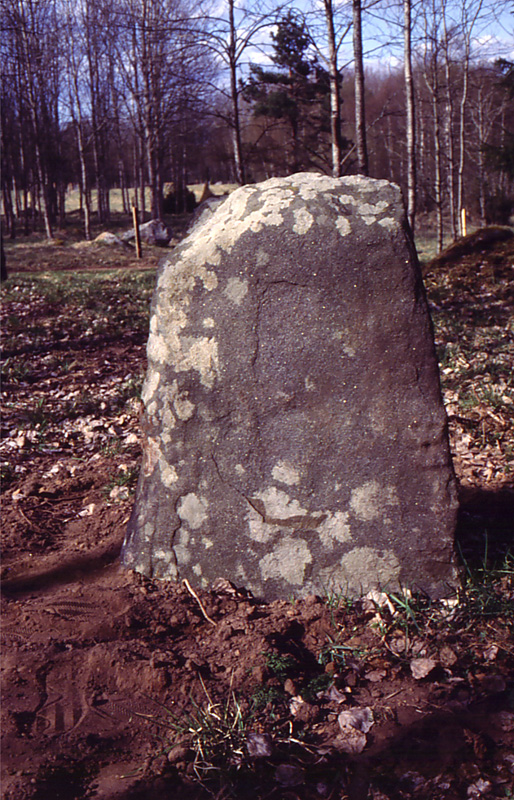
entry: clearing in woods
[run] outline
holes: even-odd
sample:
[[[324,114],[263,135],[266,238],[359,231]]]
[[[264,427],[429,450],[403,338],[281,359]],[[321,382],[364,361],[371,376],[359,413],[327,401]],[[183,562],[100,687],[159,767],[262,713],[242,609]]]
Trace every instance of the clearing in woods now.
[[[514,515],[514,357],[507,330],[512,326],[514,238],[491,244],[477,242],[425,267],[462,506],[458,538],[463,574],[463,591],[446,605],[404,593],[352,601],[332,596],[264,605],[227,583],[197,595],[185,585],[157,584],[120,569],[117,559],[132,501],[139,463],[138,398],[144,373],[149,301],[161,250],[146,247],[143,264],[127,253],[102,247],[28,241],[7,247],[11,276],[5,285],[2,309],[3,379],[3,430],[1,444],[3,539],[3,789],[6,800],[180,798],[243,798],[391,800],[513,797],[514,769],[513,521]]]

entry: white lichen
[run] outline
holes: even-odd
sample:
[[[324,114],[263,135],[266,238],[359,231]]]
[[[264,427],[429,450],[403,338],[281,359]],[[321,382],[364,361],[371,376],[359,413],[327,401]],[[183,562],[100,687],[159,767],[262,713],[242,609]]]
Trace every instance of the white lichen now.
[[[302,539],[294,539],[290,537],[285,537],[272,552],[260,559],[259,564],[262,579],[267,580],[275,578],[283,580],[292,585],[301,586],[304,580],[305,570],[308,564],[312,563],[312,555],[306,542]]]
[[[227,285],[224,290],[224,293],[230,301],[237,305],[240,305],[242,301],[247,295],[249,286],[248,281],[237,277],[233,277],[228,280]]]
[[[190,493],[182,497],[178,505],[177,512],[180,518],[186,522],[194,530],[200,528],[207,518],[208,500],[203,497],[199,497],[194,493]]]
[[[319,534],[322,545],[327,549],[332,550],[337,542],[344,543],[348,541],[352,538],[350,525],[348,521],[349,516],[348,512],[337,511],[333,513],[329,513],[327,517],[317,529]]]
[[[272,477],[277,481],[290,486],[297,485],[300,481],[300,473],[289,461],[281,460],[275,466],[272,471]]]
[[[385,515],[387,506],[395,506],[400,505],[395,486],[382,486],[376,480],[372,480],[352,490],[350,502],[350,506],[353,513],[358,519],[365,522],[369,522],[377,519]]]

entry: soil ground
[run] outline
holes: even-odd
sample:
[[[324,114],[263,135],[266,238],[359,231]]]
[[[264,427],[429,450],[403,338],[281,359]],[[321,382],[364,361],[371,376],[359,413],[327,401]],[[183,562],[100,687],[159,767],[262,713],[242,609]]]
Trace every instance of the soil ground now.
[[[463,572],[463,590],[444,604],[406,593],[350,600],[332,595],[264,604],[226,582],[198,594],[187,585],[152,582],[121,568],[118,557],[132,503],[140,453],[137,399],[145,366],[146,327],[154,267],[163,253],[147,247],[143,265],[92,245],[79,273],[65,243],[44,246],[34,239],[7,251],[12,271],[2,308],[4,357],[2,460],[3,483],[2,706],[3,797],[7,800],[160,800],[249,798],[358,800],[514,798],[514,587],[512,554],[514,507],[512,346],[506,339],[513,308],[513,242],[479,243],[448,259],[425,266],[462,505],[458,543]],[[51,272],[72,265],[75,272]]]

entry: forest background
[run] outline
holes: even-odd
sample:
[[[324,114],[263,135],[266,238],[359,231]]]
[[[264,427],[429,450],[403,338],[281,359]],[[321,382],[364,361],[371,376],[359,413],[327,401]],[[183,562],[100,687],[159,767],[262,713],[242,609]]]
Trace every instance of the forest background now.
[[[463,233],[462,208],[478,224],[508,222],[513,210],[514,144],[512,1],[504,0],[295,0],[24,0],[1,0],[2,203],[6,235],[28,234],[43,222],[48,240],[66,223],[66,196],[77,189],[85,239],[90,239],[92,222],[109,223],[111,188],[120,189],[124,213],[136,201],[144,217],[161,218],[164,211],[185,210],[188,184],[208,181],[246,183],[303,170],[319,171],[336,176],[359,173],[395,181],[404,191],[412,228],[419,213],[431,217],[439,246]],[[165,204],[172,189],[174,207]]]

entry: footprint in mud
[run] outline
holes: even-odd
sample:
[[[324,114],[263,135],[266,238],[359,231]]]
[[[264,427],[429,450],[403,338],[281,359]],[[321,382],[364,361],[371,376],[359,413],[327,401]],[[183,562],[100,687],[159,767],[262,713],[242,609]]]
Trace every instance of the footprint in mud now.
[[[35,720],[36,731],[48,735],[58,735],[71,732],[77,728],[85,718],[89,711],[89,707],[83,698],[73,679],[73,666],[67,664],[67,668],[55,670],[49,673],[46,680],[46,693],[47,697],[44,703],[37,713]]]

